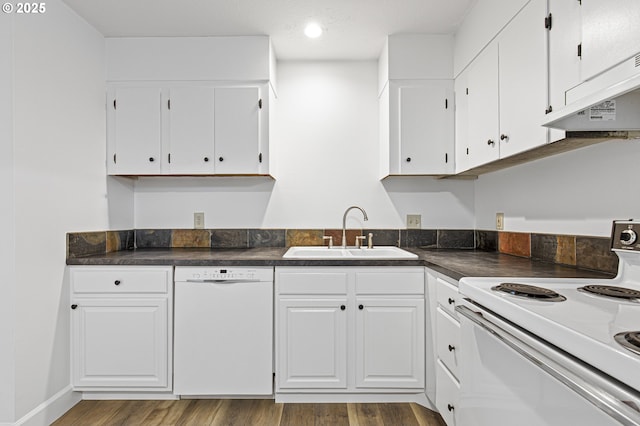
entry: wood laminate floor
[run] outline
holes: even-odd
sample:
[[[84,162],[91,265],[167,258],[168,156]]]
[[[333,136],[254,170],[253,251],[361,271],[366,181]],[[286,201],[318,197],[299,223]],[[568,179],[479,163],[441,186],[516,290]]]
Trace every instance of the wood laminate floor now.
[[[141,401],[135,400],[101,401],[83,400],[52,424],[56,426],[83,425],[212,425],[319,426],[355,425],[362,426],[384,425],[397,426],[446,426],[440,415],[419,405],[411,403],[372,403],[358,404],[354,403],[308,404],[288,404],[276,403],[272,400],[239,400],[186,399],[170,401]]]

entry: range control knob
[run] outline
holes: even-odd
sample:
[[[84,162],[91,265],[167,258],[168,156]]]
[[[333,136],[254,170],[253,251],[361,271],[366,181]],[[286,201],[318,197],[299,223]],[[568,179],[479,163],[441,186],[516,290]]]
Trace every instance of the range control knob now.
[[[635,231],[631,229],[626,229],[621,231],[620,238],[620,243],[624,245],[630,245],[637,241],[637,235]]]

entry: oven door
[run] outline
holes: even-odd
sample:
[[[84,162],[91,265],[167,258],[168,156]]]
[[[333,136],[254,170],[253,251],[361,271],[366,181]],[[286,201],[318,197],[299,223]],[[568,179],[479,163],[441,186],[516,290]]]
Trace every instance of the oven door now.
[[[638,393],[479,306],[467,299],[456,308],[461,322],[461,334],[464,350],[460,352],[460,382],[461,390],[459,403],[455,410],[456,426],[481,425],[485,426],[506,425],[564,425],[596,426],[615,425],[640,425],[640,397]]]

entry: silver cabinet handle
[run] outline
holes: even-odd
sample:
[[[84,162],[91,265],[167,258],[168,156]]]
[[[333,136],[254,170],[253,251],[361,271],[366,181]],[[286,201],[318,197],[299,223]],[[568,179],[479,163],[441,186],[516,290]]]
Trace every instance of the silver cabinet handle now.
[[[564,384],[591,403],[624,425],[640,425],[640,407],[629,401],[638,400],[622,388],[612,383],[601,381],[595,383],[576,370],[576,366],[571,366],[568,361],[560,356],[552,358],[536,349],[505,329],[484,317],[481,313],[472,310],[465,306],[456,306],[455,311],[478,326],[484,329],[536,366]]]

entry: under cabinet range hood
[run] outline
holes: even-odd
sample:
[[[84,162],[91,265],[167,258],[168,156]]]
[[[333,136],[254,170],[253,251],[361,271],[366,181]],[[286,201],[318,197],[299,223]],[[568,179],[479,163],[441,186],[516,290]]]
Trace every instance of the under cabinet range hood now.
[[[566,106],[547,114],[543,126],[570,131],[635,131],[640,130],[640,53],[603,73],[571,89],[566,92]]]

